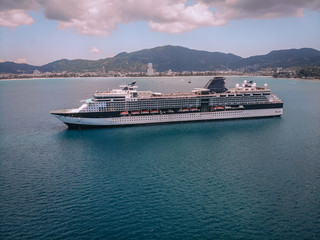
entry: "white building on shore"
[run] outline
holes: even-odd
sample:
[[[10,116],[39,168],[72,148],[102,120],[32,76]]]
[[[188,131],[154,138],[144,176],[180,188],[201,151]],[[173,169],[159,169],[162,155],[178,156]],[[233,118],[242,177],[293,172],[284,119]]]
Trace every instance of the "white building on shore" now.
[[[154,74],[154,70],[152,66],[152,63],[148,63],[147,75],[149,76],[153,76]]]
[[[33,71],[33,75],[36,76],[40,76],[40,74],[41,74],[39,70],[37,70],[37,69]]]

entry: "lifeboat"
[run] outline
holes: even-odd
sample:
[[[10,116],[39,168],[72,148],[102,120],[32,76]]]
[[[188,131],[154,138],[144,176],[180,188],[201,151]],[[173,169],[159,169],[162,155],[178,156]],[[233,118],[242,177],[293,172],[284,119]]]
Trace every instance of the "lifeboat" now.
[[[183,108],[182,107],[181,112],[188,112],[190,110],[187,108]]]
[[[159,113],[159,110],[151,110],[151,113]]]
[[[149,110],[142,110],[141,113],[144,114],[149,114]]]
[[[216,110],[216,107],[210,107],[210,110]]]
[[[132,111],[131,113],[132,115],[136,115],[140,113],[139,111]]]
[[[189,110],[191,111],[198,111],[198,108],[196,107],[194,107]]]
[[[215,109],[219,110],[223,110],[225,108],[222,106],[217,106],[217,108]]]
[[[122,116],[124,116],[129,114],[129,112],[128,111],[124,111],[119,114]]]

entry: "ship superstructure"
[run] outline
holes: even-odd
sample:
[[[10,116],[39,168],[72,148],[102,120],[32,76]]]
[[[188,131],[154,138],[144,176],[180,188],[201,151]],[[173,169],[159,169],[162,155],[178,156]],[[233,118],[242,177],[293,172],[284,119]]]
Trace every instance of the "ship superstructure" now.
[[[256,83],[245,81],[240,85],[236,84],[235,88],[226,89],[225,84],[225,77],[215,77],[208,82],[203,88],[196,88],[192,91],[187,93],[174,93],[166,94],[148,91],[138,91],[135,81],[129,84],[120,85],[119,88],[104,92],[96,92],[91,99],[86,100],[84,104],[78,108],[74,109],[59,110],[50,112],[70,127],[96,127],[119,126],[164,123],[223,119],[263,117],[280,116],[283,111],[283,102],[276,96],[272,94],[266,83],[263,87],[256,86]]]

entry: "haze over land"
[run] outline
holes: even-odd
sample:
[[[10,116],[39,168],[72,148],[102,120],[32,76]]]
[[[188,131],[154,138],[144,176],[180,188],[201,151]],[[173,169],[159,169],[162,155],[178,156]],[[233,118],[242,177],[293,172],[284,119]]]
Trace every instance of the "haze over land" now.
[[[243,58],[258,55],[264,55],[274,50],[307,48],[320,49],[320,13],[320,2],[316,0],[273,0],[267,1],[245,0],[228,0],[224,1],[212,0],[165,0],[161,1],[127,0],[49,0],[45,1],[35,0],[0,0],[0,61],[11,61],[33,65],[41,66],[60,59],[85,59],[94,60],[110,58],[121,52],[134,52],[166,45],[183,46],[192,49],[213,52],[232,53]]]

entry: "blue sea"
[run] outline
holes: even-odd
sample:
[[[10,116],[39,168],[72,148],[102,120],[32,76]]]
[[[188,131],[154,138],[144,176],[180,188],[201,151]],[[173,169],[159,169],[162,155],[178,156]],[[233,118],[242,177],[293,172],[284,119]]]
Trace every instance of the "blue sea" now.
[[[210,77],[171,77],[167,78],[99,78],[40,79],[0,81],[0,239],[320,239],[320,81],[247,77],[260,85],[267,83],[274,93],[284,101],[284,115],[279,118],[270,118],[205,122],[84,130],[68,130],[64,124],[49,114],[50,110],[79,107],[81,100],[90,98],[95,91],[115,88],[120,84],[136,80],[140,90],[149,90],[159,92],[190,91],[195,87],[203,87]],[[227,86],[231,87],[245,79],[238,77],[227,77]]]

